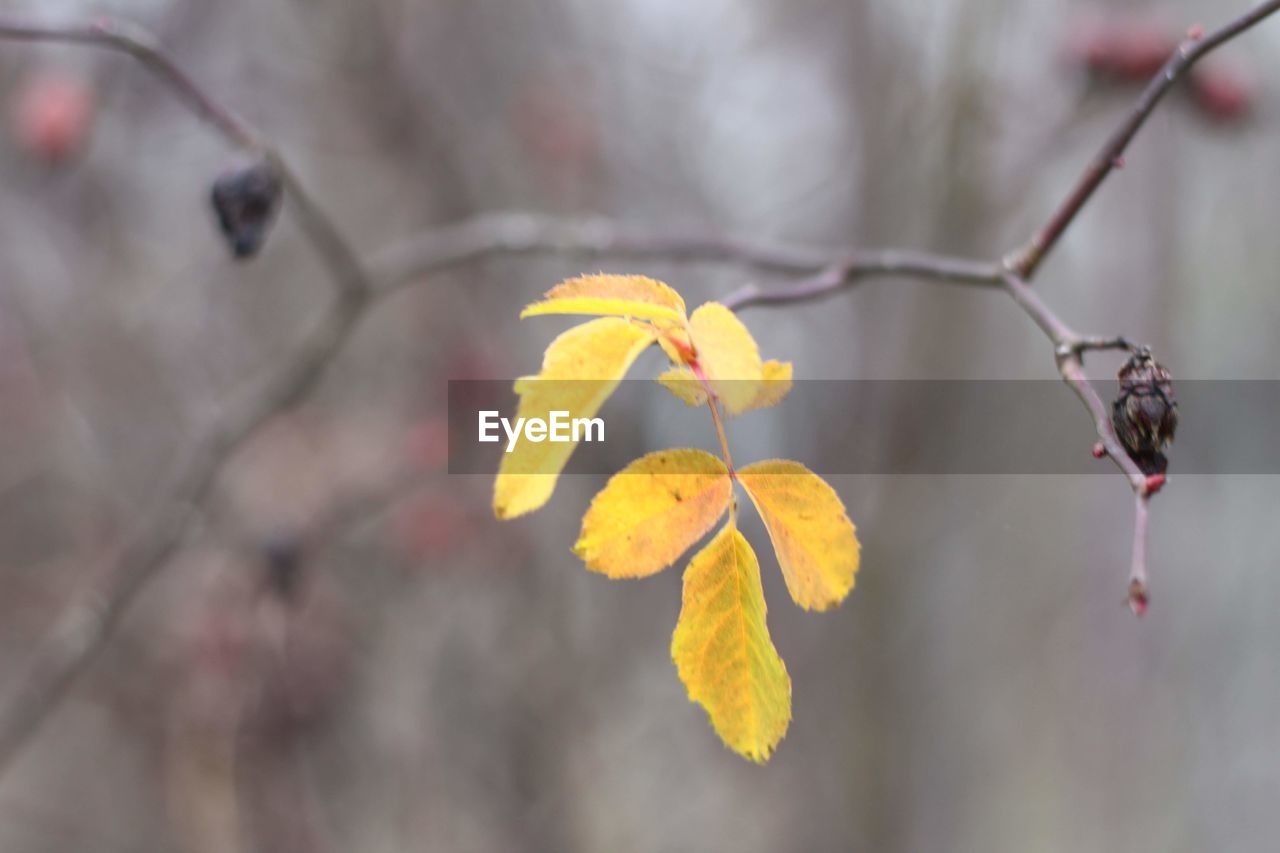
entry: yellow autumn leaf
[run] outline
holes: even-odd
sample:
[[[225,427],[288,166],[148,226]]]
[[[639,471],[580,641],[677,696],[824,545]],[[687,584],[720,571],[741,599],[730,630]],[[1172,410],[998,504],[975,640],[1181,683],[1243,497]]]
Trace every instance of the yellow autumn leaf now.
[[[785,460],[771,460],[752,464],[739,470],[737,476],[765,522],[789,591],[796,603],[806,609],[823,610],[841,602],[852,588],[859,565],[859,545],[854,527],[838,495],[825,481],[799,463]]]
[[[762,364],[762,378],[757,384],[757,389],[747,410],[751,410],[770,407],[778,404],[785,398],[792,388],[793,367],[791,363],[770,360]],[[694,407],[704,405],[707,399],[705,388],[693,372],[686,367],[672,367],[655,379],[676,397],[687,404]]]
[[[692,353],[692,342],[685,327],[671,327],[663,329],[663,334],[658,338],[658,343],[673,364],[678,365],[685,364]]]
[[[650,327],[611,317],[593,320],[568,330],[553,340],[546,351],[539,376],[518,379],[515,390],[521,395],[516,418],[549,420],[551,411],[566,412],[570,419],[591,418],[608,398],[639,354],[654,341],[655,333]],[[504,454],[495,484],[494,511],[497,518],[513,518],[541,507],[551,496],[558,478],[578,442],[534,442],[526,439],[518,442],[512,452]]]
[[[586,562],[588,568],[614,578],[642,578],[668,567],[707,532],[729,507],[733,486],[725,462],[704,451],[687,448],[653,452],[635,461],[614,476],[592,502],[583,520],[582,531],[573,551]]]
[[[690,369],[682,367],[669,368],[655,379],[676,397],[691,406],[697,407],[705,404],[707,400],[706,390]]]
[[[716,731],[729,748],[756,762],[764,763],[787,731],[791,715],[791,683],[784,664],[771,641],[766,622],[766,609],[757,558],[732,520],[692,560],[684,574],[682,607],[672,642],[672,657],[691,700],[703,705]]]
[[[767,408],[778,404],[788,395],[792,388],[793,372],[793,365],[789,362],[781,362],[773,360],[768,360],[762,366],[762,380],[749,408],[754,409]]]
[[[685,305],[683,299],[674,289],[662,282],[642,276],[597,274],[568,279],[545,293],[543,300],[527,306],[521,313],[521,318],[552,314],[614,315],[654,321],[665,324],[682,325],[685,321]]]
[[[690,329],[699,364],[711,387],[729,414],[738,414],[749,409],[759,389],[758,384],[764,373],[757,345],[748,330],[731,310],[719,303],[709,302],[696,309],[689,317]]]

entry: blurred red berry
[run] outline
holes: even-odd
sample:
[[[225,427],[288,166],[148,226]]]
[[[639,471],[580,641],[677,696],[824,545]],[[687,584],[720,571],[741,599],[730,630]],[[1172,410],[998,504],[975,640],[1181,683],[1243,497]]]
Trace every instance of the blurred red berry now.
[[[406,502],[395,514],[391,533],[393,540],[404,553],[417,560],[439,559],[449,556],[475,535],[473,515],[459,502],[456,496],[440,494],[424,494]]]
[[[1255,84],[1242,71],[1229,65],[1218,63],[1198,66],[1192,70],[1189,80],[1189,89],[1193,103],[1208,117],[1216,121],[1227,122],[1243,119],[1252,111],[1256,98]]]
[[[427,470],[442,470],[447,466],[450,428],[447,419],[437,416],[427,416],[410,427],[406,440],[406,451],[410,463]]]
[[[47,72],[32,77],[18,87],[12,109],[12,119],[16,136],[21,147],[29,154],[51,164],[63,164],[82,152],[87,142],[93,121],[94,99],[90,86],[81,79],[60,73]]]
[[[1159,71],[1177,48],[1179,41],[1174,31],[1163,23],[1146,18],[1127,18],[1120,16],[1084,20],[1079,22],[1067,39],[1066,52],[1070,61],[1097,75],[1121,82],[1136,83],[1144,82]]]
[[[1118,77],[1143,83],[1158,72],[1178,47],[1178,40],[1166,28],[1150,23],[1143,23],[1118,33],[1113,45],[1114,54],[1110,71]]]

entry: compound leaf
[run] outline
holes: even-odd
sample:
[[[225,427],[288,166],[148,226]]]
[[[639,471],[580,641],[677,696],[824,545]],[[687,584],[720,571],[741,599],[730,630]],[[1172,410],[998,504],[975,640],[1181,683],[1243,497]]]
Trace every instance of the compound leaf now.
[[[789,591],[794,601],[805,609],[824,610],[841,602],[852,588],[859,565],[859,545],[854,527],[838,495],[825,481],[799,463],[785,460],[770,460],[749,465],[739,470],[737,476],[765,522]]]
[[[552,341],[545,353],[540,375],[517,380],[515,388],[520,397],[517,418],[541,418],[548,421],[551,411],[564,411],[571,419],[592,417],[608,398],[639,354],[655,340],[655,332],[651,327],[618,318],[607,317],[587,322],[565,332]],[[516,517],[540,508],[550,498],[558,477],[576,446],[576,442],[533,441],[520,440],[511,452],[504,454],[496,480],[493,505],[496,516],[501,519]]]
[[[731,521],[691,561],[684,575],[682,608],[672,642],[672,657],[691,700],[703,705],[714,728],[727,746],[750,760],[764,763],[787,731],[791,714],[791,681],[769,635],[758,563],[749,544]]]
[[[597,274],[568,279],[545,293],[542,301],[531,304],[522,311],[521,318],[551,314],[613,315],[653,321],[665,324],[682,325],[685,321],[685,305],[683,299],[674,289],[662,282],[642,276]]]
[[[616,578],[646,577],[668,567],[707,532],[729,507],[733,487],[725,462],[704,451],[689,448],[654,452],[635,461],[614,476],[592,502],[583,520],[580,537],[573,551],[586,562],[588,569]]]

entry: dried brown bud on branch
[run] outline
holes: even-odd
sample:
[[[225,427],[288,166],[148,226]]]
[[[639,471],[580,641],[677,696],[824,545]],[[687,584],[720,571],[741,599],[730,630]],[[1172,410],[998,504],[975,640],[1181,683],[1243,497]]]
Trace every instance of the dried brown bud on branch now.
[[[1173,391],[1171,374],[1164,366],[1155,361],[1147,347],[1137,349],[1119,372],[1119,394],[1113,404],[1112,420],[1117,436],[1139,468],[1148,475],[1163,474],[1168,467],[1164,452],[1173,440],[1178,420],[1177,406]]]
[[[218,177],[211,190],[211,202],[217,215],[219,225],[236,258],[245,259],[252,257],[259,251],[279,209],[282,195],[282,182],[276,169],[268,161],[259,161],[250,165],[233,169]]]

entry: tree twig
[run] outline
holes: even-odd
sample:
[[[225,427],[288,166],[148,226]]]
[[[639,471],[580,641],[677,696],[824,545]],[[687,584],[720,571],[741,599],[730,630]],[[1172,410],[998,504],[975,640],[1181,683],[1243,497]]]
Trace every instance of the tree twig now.
[[[233,146],[267,158],[278,171],[300,227],[321,257],[339,289],[346,292],[366,288],[368,283],[358,257],[334,222],[312,198],[292,166],[268,140],[233,110],[211,96],[161,48],[153,34],[134,24],[110,18],[100,18],[88,23],[47,25],[0,16],[0,39],[35,42],[55,42],[88,45],[125,54],[135,60],[173,92],[177,99]]]
[[[1206,55],[1280,10],[1280,0],[1267,0],[1207,35],[1193,29],[1166,63],[1147,85],[1124,120],[1102,146],[1066,197],[1047,222],[1025,245],[1008,256],[1007,266],[1024,280],[1030,281],[1045,258],[1112,170],[1116,168],[1132,140],[1164,97],[1195,64]]]

